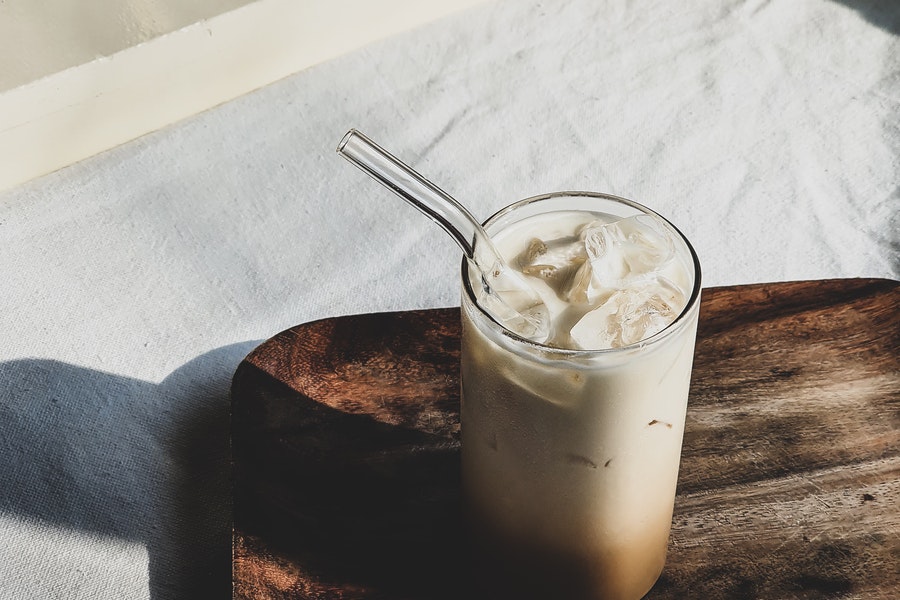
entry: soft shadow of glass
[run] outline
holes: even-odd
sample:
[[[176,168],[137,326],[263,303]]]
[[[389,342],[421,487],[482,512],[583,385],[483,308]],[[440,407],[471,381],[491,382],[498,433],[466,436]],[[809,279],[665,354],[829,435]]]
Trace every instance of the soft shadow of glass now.
[[[878,27],[895,35],[900,35],[900,3],[893,0],[882,1],[880,0],[833,0],[854,10],[869,22]]]
[[[199,356],[176,370],[159,385],[51,360],[25,359],[0,363],[0,473],[4,480],[0,490],[0,511],[60,527],[143,543],[149,556],[148,586],[153,600],[192,597],[227,597],[230,593],[231,522],[229,436],[229,386],[235,367],[257,342],[247,342],[223,347]]]

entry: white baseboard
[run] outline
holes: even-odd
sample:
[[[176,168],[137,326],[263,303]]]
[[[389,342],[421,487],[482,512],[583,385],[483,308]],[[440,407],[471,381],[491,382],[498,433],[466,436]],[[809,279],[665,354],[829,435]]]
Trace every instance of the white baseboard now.
[[[106,55],[92,54],[81,39],[77,50],[58,40],[53,51],[69,57],[87,51],[88,60],[51,74],[42,73],[52,61],[34,67],[34,80],[25,81],[20,62],[15,77],[0,78],[0,189],[8,188],[122,143],[371,42],[414,27],[478,3],[484,0],[252,0],[237,8],[152,37]],[[0,5],[0,18],[16,18],[11,5],[22,11],[42,3],[31,0],[12,0]],[[1,48],[0,65],[23,59],[24,50]],[[108,26],[126,26],[111,19]]]

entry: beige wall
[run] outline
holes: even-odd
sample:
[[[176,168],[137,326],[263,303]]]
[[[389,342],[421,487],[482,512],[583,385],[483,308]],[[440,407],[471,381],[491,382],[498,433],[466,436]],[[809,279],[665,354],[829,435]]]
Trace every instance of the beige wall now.
[[[89,0],[8,0],[0,3],[0,190],[49,172],[267,84],[299,70],[369,43],[478,3],[482,0]]]

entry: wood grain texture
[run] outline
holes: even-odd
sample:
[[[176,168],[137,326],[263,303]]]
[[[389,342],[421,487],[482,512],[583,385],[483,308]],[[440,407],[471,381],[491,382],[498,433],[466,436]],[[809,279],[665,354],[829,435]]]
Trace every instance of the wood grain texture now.
[[[665,571],[647,598],[900,598],[900,286],[887,280],[827,280],[706,289],[704,293],[671,542]],[[234,534],[234,598],[466,598],[459,515],[458,410],[459,309],[442,309],[336,318],[294,327],[261,344],[239,367],[233,380]]]

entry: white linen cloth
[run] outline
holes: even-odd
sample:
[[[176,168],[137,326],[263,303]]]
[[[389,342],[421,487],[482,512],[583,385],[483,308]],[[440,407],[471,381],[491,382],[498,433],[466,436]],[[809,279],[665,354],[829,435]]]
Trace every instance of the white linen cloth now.
[[[230,590],[229,383],[236,365],[257,343],[294,324],[345,314],[458,305],[459,250],[439,228],[335,155],[335,146],[349,127],[358,127],[469,206],[481,219],[514,200],[549,191],[575,189],[613,192],[647,204],[669,218],[693,241],[701,259],[705,286],[830,277],[897,277],[900,270],[900,3],[858,0],[510,1],[487,4],[323,64],[178,124],[0,195],[0,526],[0,599],[225,597]]]

